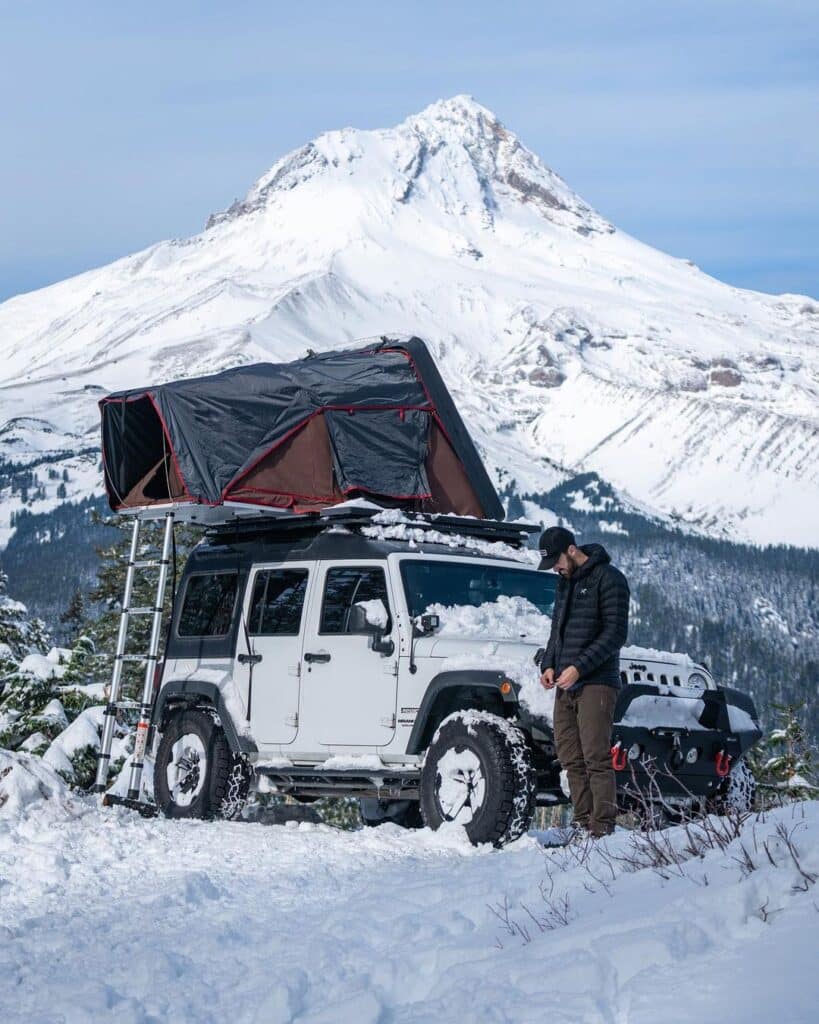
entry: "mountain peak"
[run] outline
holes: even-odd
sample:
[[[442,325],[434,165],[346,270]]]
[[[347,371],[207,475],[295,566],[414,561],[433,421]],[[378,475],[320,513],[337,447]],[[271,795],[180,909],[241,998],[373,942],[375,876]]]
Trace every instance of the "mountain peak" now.
[[[432,123],[494,125],[501,129],[505,130],[498,117],[490,110],[477,101],[470,94],[459,94],[450,98],[437,100],[418,113],[410,116],[406,121],[411,123],[425,121]]]
[[[492,111],[464,93],[435,102],[390,129],[368,131],[349,128],[325,133],[283,157],[253,185],[245,198],[209,218],[206,228],[264,209],[269,201],[320,176],[348,182],[351,177],[368,189],[380,181],[387,202],[412,203],[422,193],[446,193],[443,203],[448,213],[455,207],[478,209],[482,223],[491,229],[497,208],[505,203],[522,204],[544,219],[584,235],[615,230],[511,132]]]
[[[60,500],[53,453],[66,452],[71,501],[86,497],[99,483],[91,444],[98,394],[262,360],[284,361],[384,333],[412,333],[427,339],[495,479],[531,496],[554,486],[566,472],[594,472],[646,507],[708,531],[764,544],[786,535],[792,544],[817,545],[809,511],[819,498],[819,445],[817,439],[819,309],[808,298],[767,297],[730,288],[610,227],[490,111],[466,95],[438,101],[386,130],[330,130],[281,158],[232,209],[214,218],[211,230],[187,240],[166,242],[77,278],[0,305],[0,463],[42,468],[33,511]],[[28,506],[0,477],[0,545],[8,535],[10,513]]]

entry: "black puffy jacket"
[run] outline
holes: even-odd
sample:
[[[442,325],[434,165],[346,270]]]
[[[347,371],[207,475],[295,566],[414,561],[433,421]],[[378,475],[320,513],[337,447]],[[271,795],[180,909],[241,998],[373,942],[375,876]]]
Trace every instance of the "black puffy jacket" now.
[[[557,585],[550,637],[540,663],[541,670],[552,667],[558,677],[565,668],[574,665],[580,673],[580,679],[570,690],[576,690],[586,683],[600,683],[620,688],[619,653],[627,638],[630,591],[625,576],[611,564],[610,556],[600,544],[591,544],[579,548],[589,558],[568,580],[561,577]]]

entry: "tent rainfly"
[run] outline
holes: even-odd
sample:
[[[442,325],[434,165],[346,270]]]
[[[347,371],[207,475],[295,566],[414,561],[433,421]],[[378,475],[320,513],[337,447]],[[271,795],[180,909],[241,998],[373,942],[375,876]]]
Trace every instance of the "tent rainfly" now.
[[[214,375],[114,393],[100,401],[105,485],[112,510],[128,510],[172,502],[186,502],[215,506],[239,503],[304,513],[361,495],[386,506],[503,520],[503,507],[426,345],[418,337],[400,340],[385,337],[359,348],[326,352],[285,364],[262,363],[237,367]]]

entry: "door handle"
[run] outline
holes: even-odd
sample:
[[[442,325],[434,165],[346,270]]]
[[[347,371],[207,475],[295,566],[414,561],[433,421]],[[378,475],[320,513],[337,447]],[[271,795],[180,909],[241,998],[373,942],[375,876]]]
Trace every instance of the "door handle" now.
[[[237,660],[242,664],[255,665],[261,662],[263,657],[261,654],[246,654],[242,653],[237,656]]]
[[[328,663],[331,659],[331,654],[327,652],[306,652],[303,659],[309,663]]]

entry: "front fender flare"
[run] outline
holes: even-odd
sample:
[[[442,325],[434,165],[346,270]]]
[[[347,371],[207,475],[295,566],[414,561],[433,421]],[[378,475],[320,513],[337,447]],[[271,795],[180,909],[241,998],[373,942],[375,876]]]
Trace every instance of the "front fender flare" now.
[[[465,706],[480,706],[483,702],[498,705],[505,718],[518,712],[518,687],[515,683],[507,694],[501,692],[501,684],[508,678],[502,671],[462,669],[441,672],[431,680],[424,695],[408,741],[406,754],[420,754],[426,749],[441,719],[453,711]]]

